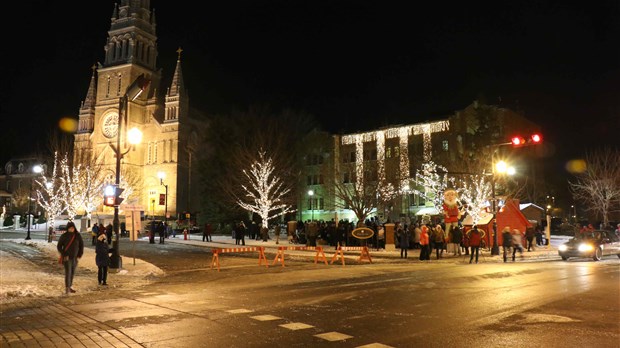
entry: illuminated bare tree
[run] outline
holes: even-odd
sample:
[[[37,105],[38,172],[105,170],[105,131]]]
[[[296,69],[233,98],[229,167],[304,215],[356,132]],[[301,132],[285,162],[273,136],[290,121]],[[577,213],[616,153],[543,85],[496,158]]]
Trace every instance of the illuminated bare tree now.
[[[36,191],[38,204],[46,211],[50,226],[54,226],[54,219],[64,211],[63,197],[64,191],[62,186],[62,182],[60,177],[61,171],[57,152],[54,155],[54,164],[53,169],[49,177],[42,175],[40,179],[35,181],[39,188]]]
[[[464,209],[471,217],[474,225],[478,223],[486,210],[487,204],[492,194],[492,189],[488,179],[482,175],[469,175],[462,180],[457,191],[459,194],[459,198],[464,204]]]
[[[438,165],[431,161],[430,161],[423,164],[414,181],[417,187],[412,189],[414,193],[422,197],[424,197],[427,202],[432,202],[433,206],[439,211],[442,211],[443,207],[443,192],[447,189],[455,186],[455,178],[448,176],[448,171],[445,167]]]
[[[582,202],[587,210],[601,216],[606,227],[609,222],[609,213],[620,209],[620,151],[617,149],[605,148],[586,153],[585,160],[585,170],[577,174],[574,182],[569,180],[569,186],[575,199]]]
[[[268,220],[272,218],[287,214],[293,211],[290,205],[284,203],[285,198],[291,189],[285,185],[283,180],[279,176],[275,174],[276,170],[272,159],[263,150],[259,150],[256,158],[251,164],[249,169],[244,169],[245,183],[240,185],[245,193],[243,197],[236,197],[236,202],[241,208],[253,213],[257,214],[261,217],[263,224],[268,224]]]

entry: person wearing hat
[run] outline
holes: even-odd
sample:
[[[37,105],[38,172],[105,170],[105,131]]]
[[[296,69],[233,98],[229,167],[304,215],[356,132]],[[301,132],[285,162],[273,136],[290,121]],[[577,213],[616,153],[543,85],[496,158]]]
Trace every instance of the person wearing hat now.
[[[98,236],[95,250],[96,254],[95,260],[98,268],[98,284],[100,285],[107,286],[107,277],[108,269],[110,261],[109,252],[109,246],[107,242],[107,238],[106,234],[103,230]]]
[[[72,287],[74,276],[77,266],[78,260],[82,257],[84,249],[83,240],[75,225],[71,220],[67,224],[67,229],[60,237],[57,245],[57,249],[60,254],[60,262],[63,264],[65,272],[65,293],[67,294],[76,292]]]

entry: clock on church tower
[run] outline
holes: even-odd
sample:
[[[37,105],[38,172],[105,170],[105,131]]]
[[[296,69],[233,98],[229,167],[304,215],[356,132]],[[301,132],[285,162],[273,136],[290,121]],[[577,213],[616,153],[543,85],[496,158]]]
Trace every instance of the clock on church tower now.
[[[102,126],[102,131],[104,136],[108,138],[111,138],[116,136],[118,131],[118,114],[116,113],[111,113],[104,118]]]

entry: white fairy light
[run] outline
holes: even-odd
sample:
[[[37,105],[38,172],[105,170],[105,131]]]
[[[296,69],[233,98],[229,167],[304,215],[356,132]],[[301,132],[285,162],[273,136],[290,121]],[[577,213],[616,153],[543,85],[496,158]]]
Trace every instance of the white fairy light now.
[[[244,199],[237,199],[237,204],[242,208],[250,212],[257,213],[261,218],[264,224],[267,224],[269,219],[289,213],[294,211],[290,205],[283,203],[285,196],[290,192],[290,188],[285,187],[281,178],[274,174],[275,169],[272,158],[266,156],[266,152],[261,150],[258,154],[258,159],[253,162],[249,171],[242,170],[248,181],[248,185],[241,185],[246,194]]]
[[[462,187],[459,189],[460,193],[460,197],[465,206],[465,211],[471,216],[473,224],[477,224],[483,216],[486,210],[488,198],[491,196],[491,185],[484,176],[474,175],[470,175],[468,179],[462,183]]]
[[[61,214],[64,209],[62,199],[63,192],[59,176],[59,167],[58,154],[54,153],[54,166],[50,177],[41,176],[40,180],[35,180],[35,182],[39,187],[36,191],[38,205],[39,204],[47,214],[49,225],[54,226],[55,218]]]
[[[409,169],[408,141],[409,133],[408,129],[405,127],[401,127],[400,130],[399,142],[400,152],[400,161],[399,165],[401,182],[400,185],[400,189],[404,194],[405,187],[409,187],[410,174]]]

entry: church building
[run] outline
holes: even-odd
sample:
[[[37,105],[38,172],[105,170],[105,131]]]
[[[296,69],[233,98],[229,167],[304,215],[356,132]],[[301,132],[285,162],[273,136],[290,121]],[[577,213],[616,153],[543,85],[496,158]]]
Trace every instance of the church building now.
[[[199,196],[191,193],[200,191],[193,183],[197,183],[196,167],[199,143],[199,134],[206,125],[206,118],[194,110],[190,111],[188,95],[184,85],[181,64],[181,49],[177,50],[178,57],[170,85],[162,86],[162,70],[156,65],[158,56],[155,13],[150,8],[150,0],[124,0],[114,6],[103,61],[94,66],[86,97],[79,110],[79,122],[74,144],[74,161],[103,169],[106,184],[114,184],[116,176],[116,152],[121,153],[120,187],[125,189],[123,204],[141,207],[145,215],[163,219],[166,212],[173,221],[178,213],[197,211]],[[129,96],[131,85],[144,80],[149,83],[141,94]],[[141,143],[130,145],[127,131],[138,128],[142,135]],[[112,209],[101,205],[97,210],[98,214],[110,214]],[[120,149],[115,150],[120,138]]]

